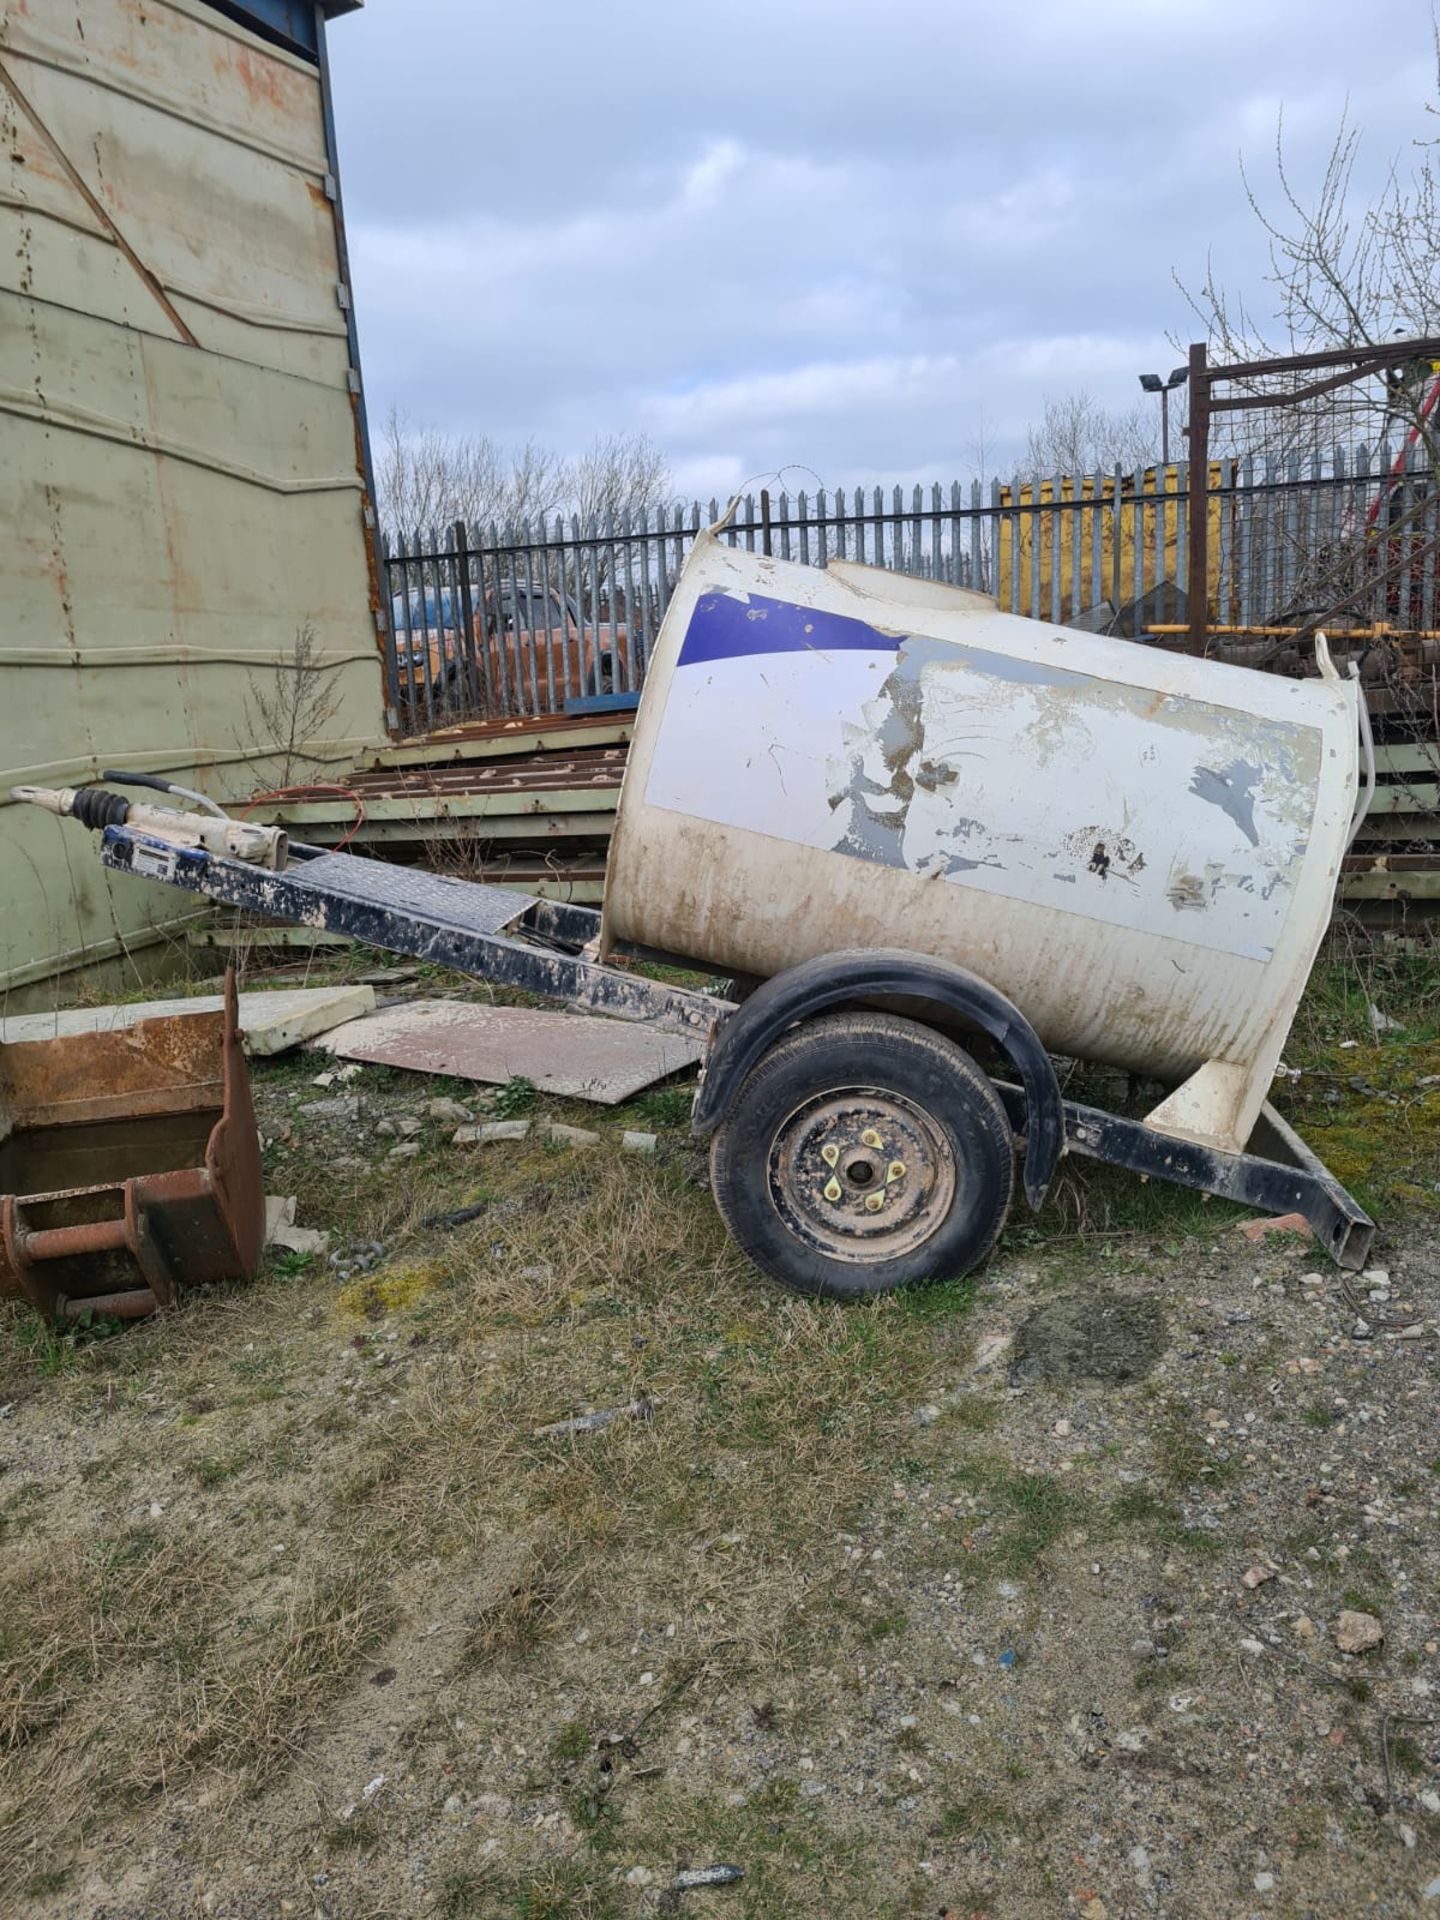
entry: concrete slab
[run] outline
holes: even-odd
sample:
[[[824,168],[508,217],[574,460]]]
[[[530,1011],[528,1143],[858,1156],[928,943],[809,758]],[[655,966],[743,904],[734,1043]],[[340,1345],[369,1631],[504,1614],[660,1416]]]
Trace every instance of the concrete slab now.
[[[487,1006],[447,1000],[418,1000],[330,1030],[319,1045],[340,1057],[501,1085],[520,1076],[547,1093],[613,1105],[699,1060],[703,1047],[698,1039],[661,1032],[646,1026],[579,1014]]]
[[[266,1056],[285,1051],[336,1026],[375,1012],[375,993],[368,985],[241,993],[238,1011],[247,1055]],[[124,1029],[146,1020],[216,1012],[224,1006],[220,994],[11,1016],[0,1021],[0,1045]]]

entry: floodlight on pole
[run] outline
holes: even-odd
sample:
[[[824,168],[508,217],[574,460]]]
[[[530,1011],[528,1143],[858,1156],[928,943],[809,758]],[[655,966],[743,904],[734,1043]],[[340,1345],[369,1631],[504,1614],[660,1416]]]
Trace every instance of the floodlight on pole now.
[[[1170,392],[1187,379],[1188,367],[1182,366],[1174,369],[1165,381],[1158,374],[1148,373],[1138,375],[1142,388],[1145,392],[1159,394],[1161,402],[1162,426],[1162,467],[1168,467],[1169,459],[1168,397]]]

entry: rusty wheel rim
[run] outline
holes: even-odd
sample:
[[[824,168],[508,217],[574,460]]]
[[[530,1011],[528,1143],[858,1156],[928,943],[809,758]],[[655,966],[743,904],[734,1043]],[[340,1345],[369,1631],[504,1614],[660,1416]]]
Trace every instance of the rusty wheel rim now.
[[[829,1257],[857,1264],[873,1264],[913,1252],[935,1233],[948,1215],[956,1190],[956,1160],[948,1136],[928,1113],[899,1095],[868,1087],[825,1091],[798,1106],[777,1128],[769,1156],[769,1191],[774,1206],[791,1231]]]

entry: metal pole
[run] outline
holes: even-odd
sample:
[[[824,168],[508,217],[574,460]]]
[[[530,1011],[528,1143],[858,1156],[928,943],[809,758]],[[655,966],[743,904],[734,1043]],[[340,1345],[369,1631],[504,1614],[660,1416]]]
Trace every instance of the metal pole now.
[[[1190,345],[1188,360],[1189,394],[1187,511],[1189,516],[1187,587],[1188,651],[1203,654],[1206,642],[1208,578],[1208,492],[1210,393],[1206,347],[1202,342]]]
[[[1162,432],[1162,468],[1168,468],[1170,462],[1168,412],[1169,386],[1161,388]]]

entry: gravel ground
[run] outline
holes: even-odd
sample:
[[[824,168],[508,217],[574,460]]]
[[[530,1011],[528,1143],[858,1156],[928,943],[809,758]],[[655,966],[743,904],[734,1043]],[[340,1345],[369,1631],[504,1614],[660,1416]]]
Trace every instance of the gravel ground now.
[[[536,1108],[603,1131],[594,1148],[523,1142],[459,1151],[426,1106],[434,1085],[370,1072],[322,1093],[292,1067],[256,1073],[271,1176],[353,1259],[279,1263],[253,1293],[196,1298],[172,1320],[78,1349],[44,1346],[17,1316],[0,1346],[4,1791],[11,1912],[105,1920],[302,1915],[775,1916],[1317,1916],[1440,1914],[1439,1251],[1426,1220],[1394,1222],[1367,1276],[1348,1283],[1292,1235],[1255,1242],[1186,1202],[1152,1231],[1041,1236],[1019,1216],[979,1281],[868,1309],[825,1309],[777,1297],[725,1249],[684,1134],[643,1113]],[[538,1423],[646,1397],[651,1412],[574,1440],[534,1441]],[[472,1197],[479,1177],[487,1214],[457,1234],[426,1237],[423,1210]],[[724,1862],[745,1869],[732,1885],[674,1892],[677,1871]],[[639,1124],[661,1131],[654,1161],[621,1153],[616,1135]],[[109,1568],[157,1566],[154,1590],[113,1591]],[[335,1097],[359,1106],[302,1117],[300,1106]]]

